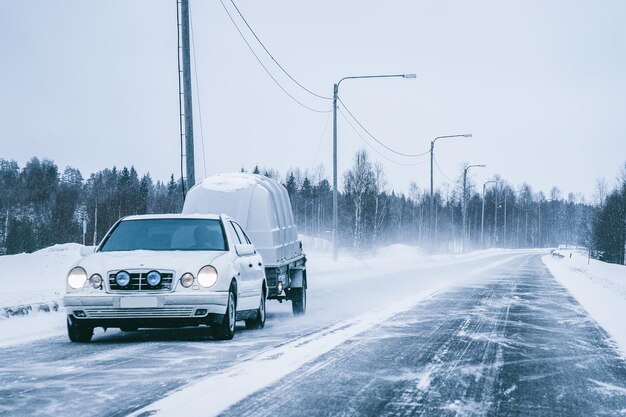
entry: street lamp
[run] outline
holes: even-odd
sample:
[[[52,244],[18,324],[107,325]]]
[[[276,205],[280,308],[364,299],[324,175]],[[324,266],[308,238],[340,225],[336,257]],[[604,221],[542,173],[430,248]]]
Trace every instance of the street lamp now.
[[[464,168],[463,183],[463,203],[462,212],[463,220],[462,218],[463,232],[463,251],[467,250],[466,249],[467,233],[467,202],[466,181],[467,173],[471,168],[476,167],[483,168],[487,166],[484,164],[476,164],[470,165]]]
[[[433,175],[433,167],[434,147],[435,143],[438,139],[451,138],[459,138],[463,137],[467,138],[471,138],[473,134],[459,134],[455,135],[450,135],[440,136],[431,141],[430,152],[430,217],[431,233],[434,240],[434,198]]]
[[[485,247],[484,246],[484,222],[485,200],[485,189],[487,184],[492,183],[497,183],[500,181],[492,180],[488,180],[490,181],[486,181],[483,185],[482,194],[482,204],[481,225],[481,248]]]
[[[338,257],[338,244],[337,240],[338,230],[338,191],[337,168],[337,104],[339,88],[342,81],[349,79],[389,78],[401,78],[412,79],[416,78],[416,74],[410,73],[412,74],[398,74],[376,75],[349,76],[341,79],[334,85],[333,98],[333,223],[332,228],[333,250],[333,259],[336,261]]]

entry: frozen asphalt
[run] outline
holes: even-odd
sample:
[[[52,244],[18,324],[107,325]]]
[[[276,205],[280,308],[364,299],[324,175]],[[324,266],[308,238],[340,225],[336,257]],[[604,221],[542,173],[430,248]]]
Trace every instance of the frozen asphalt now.
[[[550,275],[537,254],[518,256],[481,274],[481,279],[443,292],[357,336],[286,377],[229,408],[224,414],[233,416],[400,415],[454,416],[491,415],[585,416],[600,415],[626,415],[626,364],[609,342],[607,336],[572,297]],[[151,403],[175,389],[293,339],[314,332],[331,322],[338,311],[323,315],[342,299],[341,282],[333,289],[311,290],[310,312],[305,321],[291,318],[287,306],[269,305],[267,327],[259,331],[240,331],[232,342],[213,342],[203,329],[154,330],[125,333],[113,331],[97,335],[92,344],[70,344],[64,335],[30,344],[0,349],[0,416],[122,416]],[[388,302],[401,295],[390,289],[388,278],[366,288],[352,287],[352,303],[342,306],[342,317],[364,309],[359,303],[369,291]],[[468,271],[480,267],[481,261],[464,264],[462,270]],[[458,273],[459,268],[445,269],[438,274]],[[206,402],[218,393],[207,393]]]
[[[355,338],[284,379],[227,410],[227,416],[411,416],[415,415],[434,416],[617,416],[626,414],[626,364],[607,341],[607,336],[574,299],[552,277],[543,265],[539,256],[528,256],[511,262],[504,267],[485,276],[481,283],[445,292]]]

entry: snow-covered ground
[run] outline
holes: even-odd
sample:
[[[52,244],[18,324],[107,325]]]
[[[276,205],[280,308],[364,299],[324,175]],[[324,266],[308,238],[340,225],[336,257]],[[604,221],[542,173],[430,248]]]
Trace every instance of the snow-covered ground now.
[[[111,413],[111,393],[135,386],[138,377],[153,390],[145,397],[155,402],[147,406],[144,398],[121,399],[116,411],[168,415],[217,414],[236,404],[243,398],[261,391],[306,368],[308,372],[315,372],[319,358],[351,344],[364,334],[384,342],[386,336],[376,334],[381,325],[397,322],[398,314],[416,314],[415,306],[425,307],[412,322],[433,331],[442,327],[431,323],[428,315],[438,302],[444,318],[457,307],[457,320],[448,334],[441,334],[442,352],[448,352],[448,342],[452,336],[462,345],[467,339],[486,340],[491,348],[519,342],[524,349],[534,348],[525,332],[522,340],[512,340],[502,344],[498,343],[506,328],[496,324],[509,323],[515,331],[522,325],[512,318],[543,320],[550,317],[555,327],[563,326],[563,321],[526,302],[547,303],[546,298],[539,300],[532,291],[544,292],[551,288],[562,294],[567,293],[549,277],[538,258],[549,251],[518,251],[488,250],[459,255],[428,256],[411,246],[395,245],[358,256],[343,251],[338,262],[334,262],[328,244],[305,239],[309,273],[308,311],[305,317],[292,317],[290,303],[268,302],[268,324],[262,331],[245,331],[241,325],[234,340],[224,343],[213,341],[198,329],[183,329],[176,331],[144,330],[128,333],[112,329],[105,333],[97,328],[93,343],[87,346],[68,343],[63,312],[46,313],[35,311],[26,316],[0,319],[0,345],[7,354],[20,356],[22,345],[10,347],[27,341],[39,355],[31,360],[36,366],[25,364],[16,373],[40,378],[38,399],[47,406],[45,415],[57,415],[57,406],[80,411],[85,399],[66,394],[57,397],[47,394],[49,382],[57,380],[60,368],[65,370],[65,393],[74,392],[73,375],[87,375],[95,391],[103,394],[93,399],[94,415]],[[66,271],[80,256],[80,245],[61,245],[31,254],[0,258],[0,284],[5,290],[1,299],[12,304],[17,300],[33,303],[58,299],[62,295]],[[582,273],[586,280],[598,281],[603,291],[620,295],[621,302],[608,307],[618,328],[626,292],[619,278],[625,268],[600,263],[585,271],[577,258],[566,253],[564,260],[548,257],[545,261],[558,279],[576,282]],[[93,364],[94,357],[158,357],[160,362],[133,361],[129,362],[104,361]],[[32,387],[25,385],[26,391],[14,395],[10,410],[16,410],[32,399]],[[29,285],[15,284],[10,277],[21,275],[25,264],[33,277]],[[578,297],[595,319],[617,340],[616,332],[603,322],[602,313],[595,312]],[[579,317],[580,306],[563,306],[559,303],[552,308]],[[176,380],[165,379],[162,371],[177,366]],[[196,401],[208,392],[220,392],[208,403]],[[545,322],[535,335],[541,343],[545,334]],[[469,332],[470,309],[474,315],[475,333]],[[529,279],[522,272],[535,279],[535,285],[517,286]],[[8,355],[3,369],[12,369],[13,357]],[[459,347],[457,361],[446,360],[453,365],[464,355],[465,348]],[[580,323],[594,323],[584,313]],[[537,322],[524,324],[529,329],[537,329]],[[426,387],[429,375],[417,382]],[[164,381],[174,385],[157,387]],[[585,282],[582,291],[591,292]],[[37,286],[36,297],[31,286]],[[607,299],[601,293],[596,299]],[[114,384],[106,378],[117,378]],[[455,296],[451,288],[459,289]]]
[[[70,268],[80,257],[81,244],[68,243],[53,246],[30,254],[9,255],[0,257],[0,331],[3,337],[0,341],[0,347],[33,340],[64,332],[65,322],[63,315],[61,300],[64,292],[66,275]],[[316,278],[309,283],[313,291],[333,291],[333,282],[340,278],[343,284],[364,280],[364,276],[374,279],[379,276],[393,274],[400,276],[406,271],[452,264],[475,259],[488,258],[502,251],[490,250],[458,255],[442,255],[432,256],[424,255],[418,248],[406,245],[392,245],[362,256],[357,256],[349,252],[341,252],[339,261],[333,262],[331,248],[327,240],[302,237],[309,261],[307,265],[310,276]]]
[[[23,314],[44,310],[59,304],[65,289],[65,277],[71,266],[80,256],[81,245],[73,243],[55,245],[30,254],[24,254],[0,256],[0,285],[2,289],[0,293],[0,317],[14,315],[14,313]]]
[[[626,357],[626,287],[626,266],[607,263],[587,258],[587,251],[577,250],[560,249],[554,252],[564,257],[547,255],[543,257],[543,261],[549,269],[552,274],[580,303],[590,314],[611,336],[618,346],[622,355]]]

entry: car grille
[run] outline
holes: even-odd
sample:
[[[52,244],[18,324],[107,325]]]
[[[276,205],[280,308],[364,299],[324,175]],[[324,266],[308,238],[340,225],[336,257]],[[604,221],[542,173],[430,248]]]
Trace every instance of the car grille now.
[[[192,317],[194,312],[194,307],[177,307],[175,308],[125,308],[103,309],[87,309],[85,312],[88,318],[153,318],[158,317],[183,318]]]
[[[173,287],[173,273],[169,272],[162,272],[160,271],[162,279],[158,285],[154,286],[150,286],[147,281],[147,276],[150,271],[133,272],[129,271],[130,277],[131,278],[129,284],[124,287],[118,285],[115,279],[115,277],[118,271],[108,274],[108,281],[111,292],[131,292],[148,291],[152,292],[157,291],[171,291]]]

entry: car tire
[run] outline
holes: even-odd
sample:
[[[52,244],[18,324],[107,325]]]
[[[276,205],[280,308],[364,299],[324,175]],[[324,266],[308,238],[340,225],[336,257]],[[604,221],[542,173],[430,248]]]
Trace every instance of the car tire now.
[[[119,329],[123,332],[133,332],[138,331],[138,327],[134,326],[123,326]]]
[[[67,320],[67,326],[68,336],[71,342],[86,343],[90,342],[93,336],[93,328],[77,322],[72,322],[69,317]]]
[[[245,320],[246,328],[251,330],[264,328],[265,324],[266,316],[266,299],[265,292],[263,289],[260,299],[260,305],[258,309],[254,318]]]
[[[298,316],[306,314],[307,301],[306,296],[306,284],[303,284],[303,288],[295,288],[290,290],[290,296],[292,303],[292,311],[294,316]]]
[[[222,322],[211,326],[211,333],[214,339],[219,340],[230,340],[234,337],[236,318],[236,301],[234,289],[231,285],[227,303],[227,309],[224,315]]]

